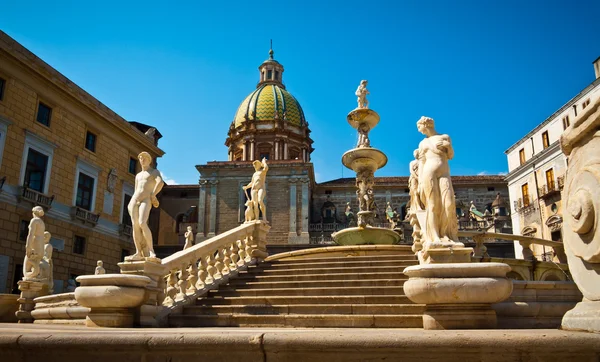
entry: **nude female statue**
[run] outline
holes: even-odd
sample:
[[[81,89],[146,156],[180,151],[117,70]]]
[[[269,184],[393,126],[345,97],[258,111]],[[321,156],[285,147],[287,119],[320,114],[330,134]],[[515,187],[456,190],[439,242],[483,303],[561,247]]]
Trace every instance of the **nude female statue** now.
[[[423,205],[426,212],[426,225],[421,227],[424,231],[425,250],[431,247],[452,246],[458,239],[458,225],[456,213],[454,193],[451,181],[448,160],[452,159],[454,155],[450,137],[444,134],[438,134],[434,128],[434,120],[428,117],[422,117],[417,123],[418,130],[427,137],[419,143],[418,154],[418,182],[417,189],[418,201]],[[413,204],[411,199],[411,208]]]
[[[149,215],[152,207],[158,207],[159,203],[156,196],[161,190],[164,185],[162,178],[159,171],[151,167],[152,158],[150,154],[146,152],[141,152],[138,157],[142,170],[135,176],[135,182],[134,193],[128,206],[128,210],[132,220],[133,236],[133,240],[137,251],[134,255],[126,257],[127,261],[137,260],[141,260],[145,257],[156,258],[153,247],[153,243],[151,231],[148,224]]]

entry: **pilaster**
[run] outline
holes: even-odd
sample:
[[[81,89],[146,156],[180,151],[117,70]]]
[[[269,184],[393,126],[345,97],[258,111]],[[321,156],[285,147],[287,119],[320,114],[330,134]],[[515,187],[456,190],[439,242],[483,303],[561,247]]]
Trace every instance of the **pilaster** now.
[[[216,235],[216,223],[217,201],[217,188],[218,180],[210,180],[210,206],[209,231],[207,236],[208,238],[212,237]]]
[[[206,186],[208,181],[202,178],[199,183],[200,187],[199,193],[198,214],[198,224],[196,238],[196,243],[197,243],[205,239],[206,232],[205,229],[206,200]]]

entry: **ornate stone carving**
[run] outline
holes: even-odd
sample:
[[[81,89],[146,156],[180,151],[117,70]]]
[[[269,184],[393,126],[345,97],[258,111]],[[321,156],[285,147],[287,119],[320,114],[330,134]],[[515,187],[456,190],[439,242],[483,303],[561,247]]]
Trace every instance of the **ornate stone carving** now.
[[[138,157],[142,170],[136,175],[135,180],[134,193],[128,206],[130,216],[131,214],[133,239],[136,249],[136,253],[125,258],[126,261],[133,261],[146,259],[153,261],[159,261],[154,252],[152,236],[151,231],[147,224],[151,208],[160,206],[157,195],[161,190],[164,185],[162,178],[159,171],[151,167],[152,158],[148,152],[141,152]]]
[[[103,266],[103,262],[102,260],[98,260],[97,262],[97,266],[95,269],[95,275],[102,275],[106,273],[105,269]]]
[[[597,223],[600,218],[600,131],[600,98],[596,98],[574,121],[570,127],[565,130],[561,137],[561,144],[563,152],[568,156],[568,164],[567,177],[563,192],[566,210],[563,214],[563,240],[570,271],[578,287],[584,296],[584,300],[573,309],[565,314],[562,323],[562,329],[576,329],[600,332],[600,320],[598,316],[600,312],[600,228]]]
[[[245,222],[249,222],[258,219],[261,211],[263,221],[266,221],[266,206],[264,203],[264,199],[266,195],[265,183],[268,167],[265,157],[261,161],[255,160],[253,164],[255,171],[249,184],[244,186],[243,189],[246,194],[248,200],[246,203]],[[250,194],[249,196],[246,190],[250,188]],[[248,209],[252,209],[252,211],[248,211]]]
[[[357,102],[358,104],[358,108],[368,108],[369,103],[366,97],[369,93],[369,92],[366,87],[367,87],[368,81],[366,80],[362,80],[355,93],[356,96],[358,97]]]
[[[108,175],[107,180],[107,190],[113,194],[118,180],[117,169],[115,168],[111,168]]]

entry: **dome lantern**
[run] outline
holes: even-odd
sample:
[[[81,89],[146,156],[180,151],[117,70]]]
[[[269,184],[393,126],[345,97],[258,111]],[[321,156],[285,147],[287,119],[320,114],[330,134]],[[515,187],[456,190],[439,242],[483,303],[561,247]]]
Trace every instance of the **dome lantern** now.
[[[265,60],[259,67],[259,82],[257,88],[264,84],[275,84],[284,89],[285,89],[282,79],[282,75],[284,71],[284,67],[277,61],[273,58],[274,52],[272,46],[272,39],[271,42],[271,48],[269,51],[269,59]]]

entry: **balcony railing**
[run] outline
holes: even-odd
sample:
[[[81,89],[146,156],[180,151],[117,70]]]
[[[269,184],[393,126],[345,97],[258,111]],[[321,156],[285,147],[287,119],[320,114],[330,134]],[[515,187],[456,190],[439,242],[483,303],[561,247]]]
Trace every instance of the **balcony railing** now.
[[[312,224],[309,224],[309,232],[332,232],[339,231],[348,227],[346,224],[342,223],[316,223]]]
[[[561,192],[563,190],[564,186],[565,176],[559,176],[561,177],[557,177],[557,182],[558,188]]]
[[[535,204],[528,195],[527,197],[517,199],[514,203],[514,207],[516,212],[527,214],[535,210]]]
[[[120,224],[119,227],[119,234],[122,236],[131,237],[132,235],[132,226],[127,224]]]
[[[71,211],[72,215],[72,218],[75,220],[82,221],[83,223],[87,223],[93,226],[95,226],[98,222],[100,216],[99,214],[95,214],[90,211],[89,211],[77,206],[73,206]]]
[[[544,185],[538,189],[539,196],[542,198],[546,198],[557,194],[561,191],[562,187],[559,187],[559,184],[553,182],[546,185]],[[563,183],[564,185],[564,180]]]
[[[485,221],[470,220],[468,221],[459,221],[459,230],[483,230],[488,228],[491,224]]]
[[[26,186],[23,186],[22,191],[20,198],[22,200],[28,201],[34,204],[34,205],[38,205],[44,207],[48,209],[51,208],[51,205],[54,199],[54,195],[50,196],[44,194],[38,191],[31,189]]]

